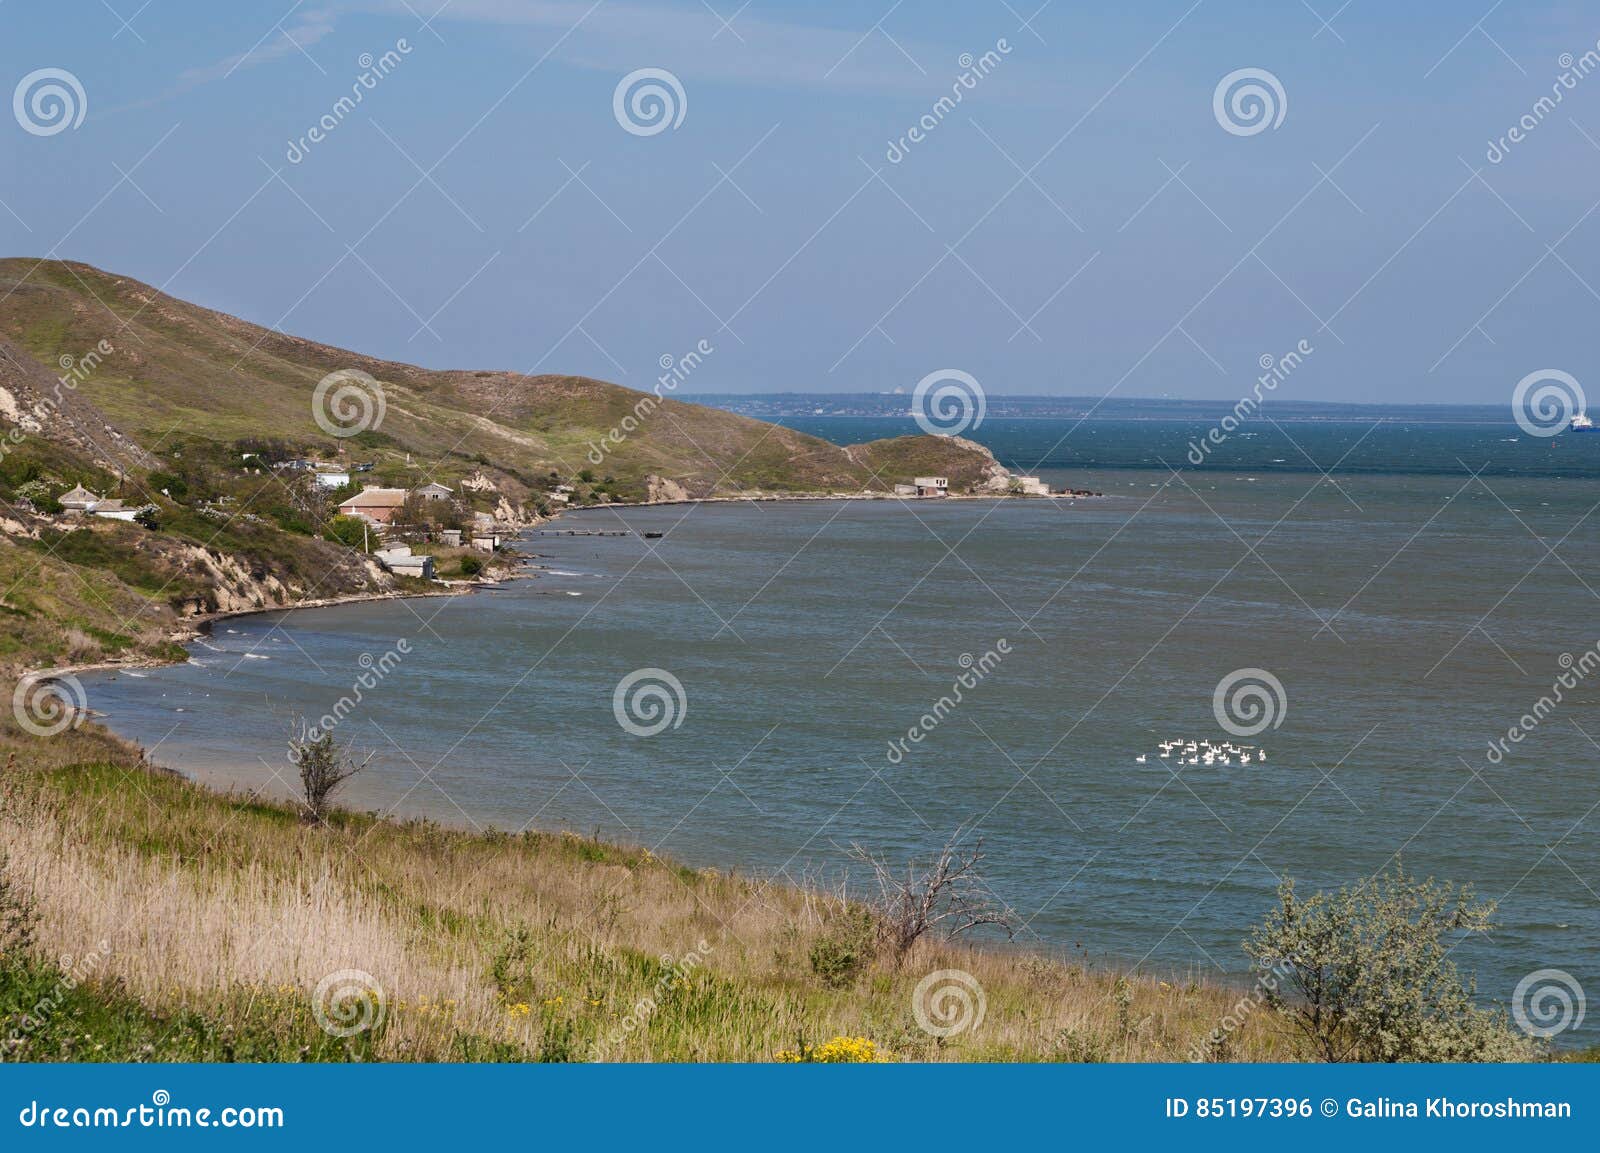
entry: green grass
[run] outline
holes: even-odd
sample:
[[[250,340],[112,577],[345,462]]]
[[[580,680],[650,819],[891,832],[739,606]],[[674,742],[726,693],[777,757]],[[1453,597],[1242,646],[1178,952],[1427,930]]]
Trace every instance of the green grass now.
[[[432,371],[299,340],[156,294],[154,289],[86,265],[0,259],[0,333],[18,342],[44,365],[91,347],[123,318],[141,339],[137,372],[113,353],[79,389],[119,427],[147,446],[178,435],[219,445],[250,437],[279,437],[311,453],[331,453],[341,446],[318,427],[311,414],[311,390],[324,375],[336,369],[359,368],[381,381],[388,401],[384,424],[352,437],[341,447],[378,465],[372,476],[415,484],[425,473],[452,485],[473,471],[485,470],[514,502],[528,500],[550,469],[569,479],[586,467],[616,480],[605,489],[624,499],[642,499],[650,473],[678,479],[695,495],[885,489],[919,469],[949,474],[958,486],[978,477],[987,458],[937,437],[908,438],[866,447],[856,461],[826,441],[727,412],[650,395],[586,377],[471,371]],[[642,401],[649,405],[638,427],[611,444],[603,467],[588,462],[590,447],[636,414]]]
[[[364,1032],[349,1040],[333,1037],[318,1025],[305,998],[274,990],[240,988],[230,994],[225,1008],[211,1013],[194,1010],[155,1012],[111,981],[102,981],[80,971],[92,966],[92,955],[67,972],[36,957],[11,958],[0,964],[0,1059],[16,1061],[125,1062],[334,1062],[368,1060],[383,1030]]]
[[[34,1059],[79,1059],[86,1050],[109,1059],[159,1059],[347,1059],[352,1053],[317,1036],[308,1014],[314,986],[331,970],[352,967],[372,972],[387,993],[385,1024],[361,1040],[363,1060],[765,1060],[839,1037],[865,1037],[898,1060],[1178,1060],[1227,1013],[1240,994],[1217,986],[1093,972],[1046,956],[925,943],[901,962],[875,951],[870,933],[855,932],[845,965],[826,943],[859,919],[833,898],[662,859],[642,848],[558,832],[465,832],[424,820],[394,821],[338,810],[324,827],[307,826],[292,806],[262,797],[218,794],[146,767],[87,726],[50,741],[12,742],[19,759],[0,776],[0,825],[16,876],[51,876],[49,856],[63,854],[63,887],[44,894],[38,952],[5,978],[0,1010],[14,1015],[55,978],[43,957],[88,955],[101,938],[116,937],[111,954],[70,1001],[76,1008],[31,1045]],[[911,991],[927,972],[952,968],[970,971],[983,985],[990,1009],[982,1033],[938,1043],[915,1025]],[[1292,1055],[1262,1016],[1239,1034],[1240,1059]],[[142,902],[138,933],[126,937],[110,893],[130,885]],[[675,961],[695,952],[701,963],[667,986]]]

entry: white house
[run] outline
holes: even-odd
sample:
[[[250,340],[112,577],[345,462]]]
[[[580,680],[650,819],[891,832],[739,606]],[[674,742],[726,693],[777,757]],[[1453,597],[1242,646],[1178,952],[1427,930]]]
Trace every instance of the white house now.
[[[941,476],[915,477],[913,483],[918,497],[943,497],[948,495],[948,478]]]
[[[58,499],[64,510],[76,512],[83,512],[91,509],[103,499],[98,495],[80,485],[60,495]]]
[[[411,490],[411,495],[425,500],[434,501],[448,499],[453,495],[453,491],[446,486],[431,482]]]
[[[319,470],[313,474],[313,482],[316,487],[330,490],[344,487],[350,483],[350,472],[342,470]]]
[[[412,576],[430,580],[434,579],[434,560],[431,556],[414,554],[409,546],[399,545],[390,548],[375,550],[372,555],[384,567],[398,575]]]
[[[95,516],[129,522],[133,521],[139,509],[125,506],[123,501],[119,499],[105,499],[97,502],[88,510]]]
[[[1011,483],[1024,495],[1049,496],[1051,491],[1048,485],[1040,480],[1037,476],[1014,476]]]

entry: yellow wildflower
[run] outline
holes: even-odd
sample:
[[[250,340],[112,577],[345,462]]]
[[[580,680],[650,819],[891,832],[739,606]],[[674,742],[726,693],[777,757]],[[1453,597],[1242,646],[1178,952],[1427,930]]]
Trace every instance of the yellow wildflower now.
[[[874,1041],[864,1037],[849,1037],[840,1035],[816,1048],[807,1045],[802,1041],[798,1050],[782,1050],[774,1054],[774,1060],[780,1063],[886,1063],[892,1061],[891,1055],[879,1051]]]

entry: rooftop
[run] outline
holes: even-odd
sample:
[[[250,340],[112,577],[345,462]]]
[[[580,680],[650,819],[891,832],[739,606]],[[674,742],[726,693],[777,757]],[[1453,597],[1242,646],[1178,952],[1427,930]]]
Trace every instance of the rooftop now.
[[[404,504],[407,497],[407,491],[399,488],[383,488],[375,486],[369,486],[341,503],[340,507],[373,508],[397,508]]]

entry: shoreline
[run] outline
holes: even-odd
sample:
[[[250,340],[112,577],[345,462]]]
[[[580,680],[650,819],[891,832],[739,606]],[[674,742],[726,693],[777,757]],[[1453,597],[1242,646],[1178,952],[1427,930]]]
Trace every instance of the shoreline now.
[[[1223,991],[1241,992],[1249,988],[1249,977],[1240,970],[1204,974],[1200,959],[1147,966],[1110,952],[1074,954],[1066,942],[1047,942],[1037,938],[1033,942],[986,940],[964,943],[978,954],[1003,957],[1046,957],[1059,962],[1081,964],[1086,971],[1107,974],[1126,973],[1147,981],[1164,980],[1179,985],[1203,981]],[[513,549],[508,574],[491,580],[453,582],[443,587],[366,593],[310,599],[291,604],[197,614],[185,623],[193,626],[172,637],[174,643],[188,644],[212,633],[216,622],[272,613],[381,601],[459,596],[504,586],[513,580],[533,580],[537,573],[525,571],[538,556]],[[293,792],[276,796],[264,787],[208,781],[201,774],[151,762],[151,770],[177,777],[212,796],[231,802],[261,799],[294,802]],[[609,502],[565,510],[561,512],[709,503],[739,503],[897,498],[874,495],[843,497],[833,494],[808,494],[799,496],[747,497],[743,496],[645,502]],[[470,817],[453,818],[440,813],[406,815],[394,810],[364,814],[384,823],[403,826],[420,819],[462,835],[494,838],[504,832],[487,822],[480,829]],[[150,658],[125,661],[104,661],[52,670],[47,675],[70,675],[77,672],[107,672],[178,664],[172,659]],[[764,877],[758,867],[737,864],[721,866],[725,875],[754,878],[764,884],[785,884],[775,877]],[[512,543],[531,543],[531,534],[562,519],[560,514],[517,526]],[[140,748],[133,739],[115,729],[104,716],[85,707],[83,713],[120,744]],[[597,831],[586,835],[597,843],[623,849],[638,847],[633,840],[603,838]],[[978,494],[949,498],[898,498],[924,500],[953,499],[1017,499],[1003,494]],[[585,836],[569,827],[545,825],[542,830],[548,834]]]
[[[1067,493],[1047,495],[1000,493],[953,494],[942,497],[920,497],[868,492],[845,494],[831,493],[758,494],[641,501],[603,502],[554,510],[551,515],[513,526],[519,539],[567,514],[594,511],[730,503],[791,503],[834,501],[901,501],[911,503],[937,503],[945,501],[1046,501],[1106,498],[1102,493]],[[289,604],[220,611],[184,618],[185,626],[168,635],[168,642],[184,646],[210,633],[215,622],[270,613],[327,608],[376,601],[464,596],[501,587],[507,582],[536,579],[533,575],[517,571],[490,580],[445,582],[449,588],[402,590],[314,598]],[[19,680],[49,680],[92,672],[163,667],[181,662],[152,656],[141,656],[128,659],[104,660],[24,670]]]
[[[471,587],[437,590],[400,590],[313,599],[292,604],[222,611],[197,615],[186,619],[194,625],[174,632],[167,637],[169,643],[186,646],[199,638],[211,635],[213,626],[220,621],[272,613],[335,607],[350,604],[391,600],[464,596],[478,590]],[[140,656],[127,659],[105,660],[26,670],[19,679],[46,681],[86,673],[165,667],[183,662],[152,656]],[[529,579],[513,576],[502,579]]]

